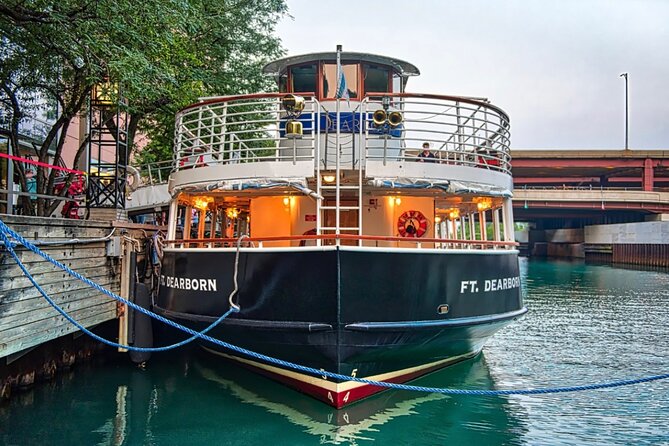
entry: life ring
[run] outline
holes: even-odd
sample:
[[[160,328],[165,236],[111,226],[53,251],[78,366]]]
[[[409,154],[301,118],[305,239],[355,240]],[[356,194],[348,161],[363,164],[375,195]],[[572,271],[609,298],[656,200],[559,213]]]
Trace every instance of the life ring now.
[[[420,211],[410,210],[403,213],[399,218],[397,223],[398,231],[401,237],[414,238],[420,238],[427,232],[428,226],[428,220]]]
[[[141,177],[139,172],[134,166],[127,165],[126,168],[127,170],[126,185],[129,192],[134,192],[140,185],[141,181]]]

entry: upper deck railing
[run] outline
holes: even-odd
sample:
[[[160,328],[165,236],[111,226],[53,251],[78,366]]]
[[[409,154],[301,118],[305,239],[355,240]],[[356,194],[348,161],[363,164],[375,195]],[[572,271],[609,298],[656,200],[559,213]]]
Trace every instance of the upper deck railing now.
[[[353,147],[357,158],[361,153],[364,159],[389,163],[421,161],[442,164],[455,164],[492,170],[510,174],[509,133],[509,117],[500,109],[483,100],[462,97],[404,93],[373,93],[359,102],[342,101],[338,124],[333,102],[318,102],[311,93],[305,94],[305,109],[297,119],[302,123],[303,132],[300,138],[289,137],[285,132],[287,115],[280,104],[286,93],[263,93],[250,95],[213,98],[187,107],[177,114],[175,140],[175,170],[211,165],[285,161],[294,162],[326,157],[338,126],[340,131],[340,147],[347,144]],[[400,112],[403,121],[397,126],[373,124],[374,111],[381,110]],[[427,159],[419,156],[425,142],[430,144],[431,156]]]

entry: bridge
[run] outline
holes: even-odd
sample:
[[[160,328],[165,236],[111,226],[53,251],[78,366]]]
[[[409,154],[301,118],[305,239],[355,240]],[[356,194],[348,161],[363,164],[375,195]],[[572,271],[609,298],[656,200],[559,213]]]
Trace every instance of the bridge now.
[[[512,150],[514,182],[514,204],[516,220],[531,221],[543,227],[564,227],[566,220],[571,227],[582,227],[587,224],[619,222],[635,222],[647,220],[657,214],[669,213],[669,150],[517,150]]]
[[[658,266],[669,266],[669,156],[669,150],[572,150],[512,150],[514,182],[514,212],[516,221],[529,223],[526,229],[516,234],[522,248],[527,254],[572,257],[583,257],[595,260]]]

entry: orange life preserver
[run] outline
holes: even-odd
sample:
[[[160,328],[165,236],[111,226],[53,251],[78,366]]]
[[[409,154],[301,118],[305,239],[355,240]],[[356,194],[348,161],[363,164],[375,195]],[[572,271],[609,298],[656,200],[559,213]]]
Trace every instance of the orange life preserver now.
[[[427,232],[428,226],[428,220],[420,211],[410,210],[405,212],[399,217],[397,225],[399,233],[401,237],[416,238],[422,237]]]

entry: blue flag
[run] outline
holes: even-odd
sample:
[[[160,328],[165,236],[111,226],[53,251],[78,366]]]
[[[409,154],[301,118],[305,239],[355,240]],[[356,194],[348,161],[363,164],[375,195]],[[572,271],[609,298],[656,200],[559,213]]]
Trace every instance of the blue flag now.
[[[335,97],[350,100],[349,91],[347,87],[346,81],[340,59],[337,62],[337,87]]]

